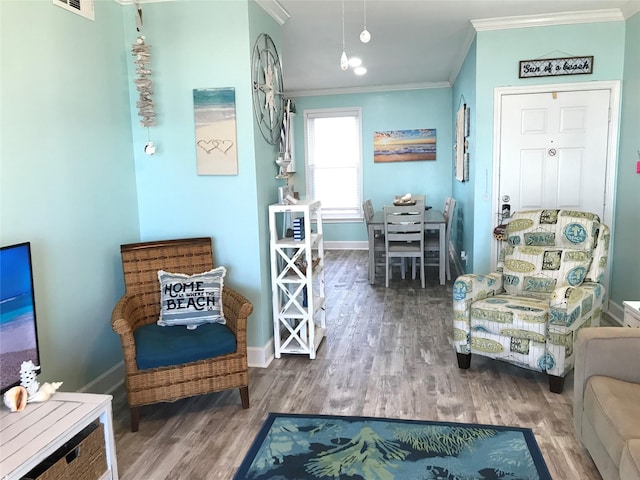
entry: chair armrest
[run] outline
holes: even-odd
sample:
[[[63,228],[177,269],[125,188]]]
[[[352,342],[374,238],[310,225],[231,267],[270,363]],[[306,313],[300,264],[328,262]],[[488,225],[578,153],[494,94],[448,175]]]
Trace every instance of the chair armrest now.
[[[143,309],[141,303],[140,298],[133,295],[124,295],[117,303],[112,311],[111,322],[112,328],[120,337],[122,344],[125,368],[128,375],[137,371],[135,344],[133,333],[137,327],[145,324],[143,315]]]
[[[253,305],[242,295],[238,292],[224,285],[222,296],[224,317],[227,325],[233,332],[236,338],[238,352],[246,352],[247,344],[247,322],[248,316],[253,312]]]
[[[473,274],[465,274],[458,277],[454,283],[453,288],[453,293],[454,309],[459,311],[468,310],[468,306],[475,301],[484,298],[504,292],[502,272],[494,272],[487,275]]]
[[[111,320],[112,328],[117,334],[122,335],[132,334],[134,329],[133,327],[134,321],[134,313],[137,309],[137,301],[135,297],[125,295],[116,304],[112,312]]]
[[[640,383],[640,329],[624,327],[592,327],[579,330],[575,346],[575,352],[576,358],[574,370],[574,425],[579,435],[581,431],[581,420],[583,409],[584,393],[587,380],[592,376],[606,376],[629,382]]]
[[[504,292],[502,274],[497,271],[487,275],[471,274],[460,275],[453,284],[453,308],[454,312],[453,325],[453,338],[455,347],[457,352],[465,354],[470,353],[469,341],[471,304],[475,301]]]
[[[584,315],[589,312],[581,310],[588,306],[595,307],[600,311],[605,291],[605,287],[597,283],[589,282],[585,282],[579,287],[564,286],[554,290],[550,297],[549,310],[549,325],[577,328],[579,326],[574,323],[582,316],[582,322],[587,319]],[[599,326],[597,323],[589,326]],[[599,314],[597,319],[599,322]]]

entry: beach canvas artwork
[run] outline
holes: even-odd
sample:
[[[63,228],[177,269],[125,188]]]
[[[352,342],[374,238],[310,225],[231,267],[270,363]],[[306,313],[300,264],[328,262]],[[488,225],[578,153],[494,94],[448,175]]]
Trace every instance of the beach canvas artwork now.
[[[436,129],[414,129],[412,130],[398,130],[392,131],[374,132],[374,162],[394,162],[436,160]]]
[[[202,175],[238,175],[238,169],[236,131],[235,88],[207,88],[193,90],[195,125],[195,143],[197,163],[197,174]]]

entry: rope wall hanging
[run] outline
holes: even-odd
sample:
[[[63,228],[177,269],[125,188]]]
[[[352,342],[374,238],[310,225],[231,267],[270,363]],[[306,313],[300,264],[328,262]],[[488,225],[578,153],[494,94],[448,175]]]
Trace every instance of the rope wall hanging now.
[[[141,121],[140,122],[142,127],[156,126],[154,106],[152,96],[153,90],[152,85],[150,65],[150,46],[146,44],[144,36],[139,36],[136,41],[132,46],[132,55],[135,56],[134,64],[136,64],[136,77],[134,82],[139,93],[139,98],[136,104]]]
[[[144,35],[139,35],[131,48],[131,53],[135,58],[134,63],[136,66],[134,82],[139,95],[136,105],[140,119],[140,125],[147,128],[148,140],[144,148],[145,153],[152,155],[155,151],[155,147],[150,138],[148,127],[157,126],[153,98],[152,100],[153,88],[153,84],[151,79],[150,58],[150,46],[146,44]],[[142,16],[142,10],[139,4],[136,2],[136,29],[140,33],[143,25]]]

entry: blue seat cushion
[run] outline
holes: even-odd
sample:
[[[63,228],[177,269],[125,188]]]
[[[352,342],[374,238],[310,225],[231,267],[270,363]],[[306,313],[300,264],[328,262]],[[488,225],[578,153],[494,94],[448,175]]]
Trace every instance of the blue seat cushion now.
[[[155,323],[140,327],[134,331],[137,366],[141,370],[182,364],[232,353],[236,351],[236,338],[228,326],[217,323],[202,324],[192,331],[183,326],[159,326]]]

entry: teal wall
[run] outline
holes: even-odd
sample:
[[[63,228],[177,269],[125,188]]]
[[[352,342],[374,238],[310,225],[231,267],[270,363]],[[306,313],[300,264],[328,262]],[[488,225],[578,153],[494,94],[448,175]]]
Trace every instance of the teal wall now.
[[[121,344],[109,325],[112,308],[123,292],[119,244],[139,239],[139,233],[126,66],[129,59],[123,47],[122,7],[114,2],[95,2],[95,23],[68,12],[47,1],[1,0],[0,5],[1,58],[0,63],[0,103],[2,111],[0,123],[0,244],[5,245],[25,241],[31,241],[42,367],[41,381],[64,381],[63,390],[74,391],[122,360]]]
[[[466,103],[470,113],[470,123],[469,136],[467,140],[470,160],[469,165],[469,179],[476,179],[478,174],[476,155],[476,41],[474,40],[457,76],[453,87],[452,122],[455,133],[455,117],[462,101]],[[466,272],[470,272],[469,266],[472,265],[474,239],[473,235],[474,215],[474,203],[475,183],[471,181],[461,182],[455,179],[454,172],[452,191],[452,195],[456,202],[454,217],[454,222],[452,226],[451,239],[455,246],[455,250],[458,255],[463,251],[467,252],[468,258],[467,263],[461,263]]]
[[[305,193],[304,110],[326,108],[360,107],[362,114],[363,188],[363,199],[370,198],[377,210],[391,203],[395,195],[409,192],[413,194],[425,194],[427,204],[441,209],[447,196],[451,195],[452,160],[451,88],[434,88],[429,89],[302,97],[296,98],[295,139],[296,172],[292,180],[297,191]],[[435,128],[437,145],[436,160],[386,163],[373,163],[373,135],[375,131],[402,130],[418,128]],[[326,241],[367,241],[366,229],[363,222],[324,223],[324,236]]]
[[[615,205],[616,219],[614,227],[615,233],[613,248],[613,274],[611,278],[611,299],[621,306],[624,300],[640,300],[640,256],[638,252],[638,240],[640,236],[640,174],[636,173],[636,165],[640,160],[640,12],[626,21],[625,57],[622,95],[621,124],[616,201]]]
[[[624,53],[625,21],[610,22],[487,31],[477,33],[475,143],[474,176],[469,180],[475,184],[474,198],[473,253],[469,271],[486,273],[490,271],[492,240],[491,230],[495,212],[492,211],[493,150],[493,118],[494,88],[499,87],[605,80],[622,80]],[[594,55],[594,74],[588,75],[518,79],[518,64],[520,60],[533,59],[546,56],[569,55]]]
[[[248,320],[248,346],[264,346],[272,335],[266,204],[277,201],[275,147],[267,143],[255,127],[251,91],[251,54],[255,39],[260,32],[270,33],[279,42],[279,29],[275,21],[251,1],[186,1],[143,4],[144,34],[151,49],[151,66],[158,125],[147,129],[139,126],[135,105],[136,95],[133,89],[134,65],[129,61],[129,85],[132,90],[131,108],[141,239],[148,240],[197,236],[213,237],[215,262],[228,268],[225,284],[246,296],[254,306],[254,312]],[[238,175],[198,176],[196,169],[193,88],[235,88],[238,156]],[[123,7],[127,50],[136,38],[134,5]],[[146,156],[143,147],[149,135],[158,148],[154,156]]]
[[[275,162],[279,148],[266,142],[261,134],[254,117],[254,148],[256,177],[257,227],[260,273],[257,286],[259,298],[264,299],[261,303],[259,309],[254,305],[255,310],[252,316],[249,344],[253,346],[262,347],[266,345],[273,336],[273,324],[271,279],[270,264],[270,254],[268,205],[278,202],[277,188],[286,184],[286,181],[276,179],[278,168]],[[277,47],[280,43],[280,27],[252,0],[249,4],[249,25],[250,47],[252,50],[257,37],[262,33],[267,33],[273,40]],[[282,51],[278,46],[278,51]]]

